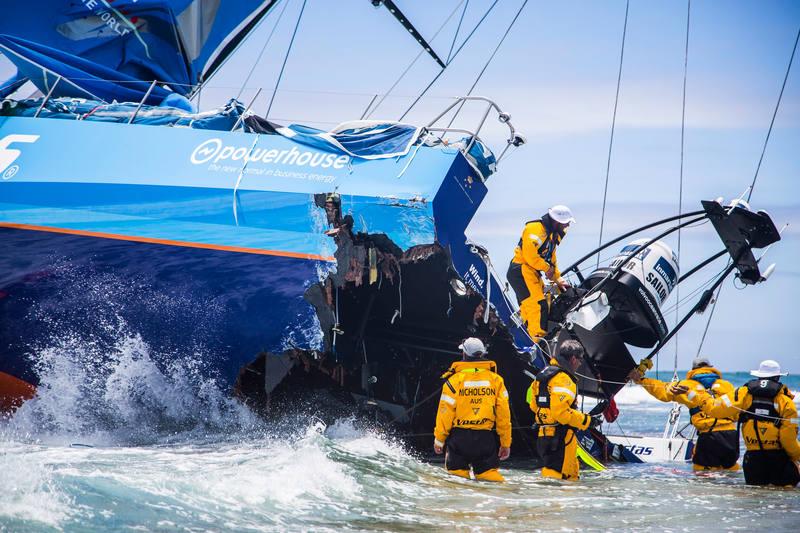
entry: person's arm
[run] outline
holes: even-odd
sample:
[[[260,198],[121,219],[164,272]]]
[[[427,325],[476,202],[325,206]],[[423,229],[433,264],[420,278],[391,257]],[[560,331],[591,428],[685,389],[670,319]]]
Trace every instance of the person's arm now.
[[[538,250],[544,241],[546,234],[542,223],[532,223],[526,225],[522,237],[522,253],[526,264],[537,271],[544,272],[548,271],[552,266],[540,256]]]
[[[561,281],[561,273],[558,267],[557,256],[557,251],[558,250],[554,249],[552,255],[552,266],[554,271],[552,280],[557,281]]]
[[[574,382],[564,373],[560,373],[550,380],[548,387],[550,394],[550,414],[557,423],[570,426],[581,430],[589,428],[591,417],[571,407],[576,395],[576,387]]]
[[[500,376],[498,382],[499,384],[497,392],[495,408],[496,410],[496,428],[500,441],[500,446],[506,448],[511,446],[512,437],[511,420],[508,393],[503,380]]]
[[[670,384],[656,379],[643,377],[640,382],[641,385],[650,395],[663,402],[670,402],[674,401],[674,395],[669,389]]]
[[[790,398],[783,396],[781,403],[780,416],[783,418],[779,432],[779,439],[782,447],[789,456],[792,461],[797,462],[800,458],[800,443],[798,443],[798,414],[797,409],[794,403]]]
[[[700,407],[703,413],[715,418],[733,418],[738,416],[740,412],[750,407],[752,400],[746,387],[741,387],[729,393],[716,398],[714,398],[705,391],[688,391],[686,395],[687,400],[694,406]]]
[[[443,385],[436,419],[436,423],[434,431],[434,449],[437,454],[442,452],[446,440],[450,433],[455,415],[456,401],[456,394],[454,388],[448,379]]]

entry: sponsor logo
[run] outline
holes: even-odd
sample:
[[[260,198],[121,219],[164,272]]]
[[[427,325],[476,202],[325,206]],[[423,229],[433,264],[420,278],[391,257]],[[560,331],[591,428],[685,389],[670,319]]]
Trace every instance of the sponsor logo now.
[[[203,164],[209,162],[220,150],[222,146],[222,140],[215,138],[206,141],[197,146],[190,156],[190,161],[194,164]]]
[[[8,180],[18,173],[19,169],[19,165],[12,165],[21,154],[21,150],[9,148],[12,143],[31,143],[35,142],[39,139],[39,135],[15,134],[10,134],[0,140],[0,175],[4,180]]]
[[[471,420],[461,419],[456,419],[456,425],[461,426],[471,426],[469,425],[475,426],[485,424],[491,421],[487,418],[480,419]]]
[[[258,163],[326,169],[328,168],[339,169],[345,168],[351,161],[350,156],[323,152],[300,150],[294,146],[288,150],[284,150],[226,145],[218,138],[214,138],[205,141],[196,147],[190,155],[190,162],[197,165],[209,163],[217,164],[228,161],[233,161],[251,164]]]
[[[654,266],[654,270],[663,278],[667,285],[670,293],[674,287],[676,280],[677,276],[675,271],[665,258],[661,257]]]
[[[471,284],[474,288],[478,289],[482,289],[484,286],[485,280],[482,278],[474,264],[470,264],[468,271],[470,278],[467,279],[467,282]]]
[[[625,447],[635,455],[650,456],[653,452],[653,448],[649,447],[633,445],[626,445]]]
[[[667,291],[664,285],[660,279],[652,272],[648,272],[646,279],[647,283],[651,286],[659,298],[660,303],[663,303],[667,296]]]

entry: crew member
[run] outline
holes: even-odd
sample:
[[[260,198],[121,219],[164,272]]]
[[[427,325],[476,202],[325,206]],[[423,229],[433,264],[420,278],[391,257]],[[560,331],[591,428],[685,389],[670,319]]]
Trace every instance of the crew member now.
[[[573,373],[580,367],[584,353],[582,345],[574,340],[566,340],[560,346],[557,357],[550,360],[550,365],[539,373],[530,388],[528,402],[533,412],[537,431],[537,451],[542,461],[542,473],[544,477],[567,480],[577,480],[579,476],[579,465],[577,457],[577,437],[574,430],[582,430],[600,425],[600,420],[583,413],[577,409],[577,379]]]
[[[507,273],[507,280],[515,291],[520,308],[521,319],[526,323],[530,335],[535,342],[546,333],[549,305],[544,295],[542,274],[562,290],[570,286],[561,277],[556,258],[556,248],[563,238],[567,227],[575,221],[569,208],[563,205],[552,206],[540,219],[527,222],[516,248]]]
[[[508,458],[512,439],[508,395],[503,378],[496,373],[496,363],[485,358],[486,349],[482,341],[476,338],[467,338],[459,347],[462,351],[462,361],[455,362],[443,376],[446,380],[442,388],[434,433],[434,451],[439,455],[446,449],[445,466],[449,473],[470,479],[470,467],[476,480],[505,481],[498,469],[499,462]]]
[[[716,398],[732,392],[734,388],[731,383],[721,378],[721,373],[712,366],[708,358],[698,357],[692,363],[692,369],[686,374],[686,378],[678,383],[668,383],[655,379],[643,377],[644,372],[652,366],[652,360],[643,361],[631,374],[632,379],[643,386],[646,391],[659,400],[665,402],[676,402],[689,407],[692,425],[696,428],[698,435],[692,458],[694,470],[700,471],[720,469],[738,470],[739,444],[739,435],[736,423],[738,412],[729,417],[715,418],[706,414],[691,400],[687,399],[686,394],[675,394],[677,387],[685,387],[688,391],[705,392]]]
[[[701,392],[695,398],[703,412],[714,417],[732,417],[738,414],[742,434],[746,447],[743,463],[743,469],[746,483],[752,485],[796,486],[800,480],[800,444],[798,440],[798,415],[792,394],[785,385],[780,382],[780,377],[788,374],[781,372],[780,365],[772,360],[763,360],[758,369],[750,372],[755,378],[732,392],[716,398]],[[691,391],[687,391],[687,399],[692,396]]]

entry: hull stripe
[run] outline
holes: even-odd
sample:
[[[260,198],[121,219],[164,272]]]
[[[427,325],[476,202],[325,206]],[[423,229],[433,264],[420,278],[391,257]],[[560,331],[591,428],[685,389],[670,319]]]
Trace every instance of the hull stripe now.
[[[265,255],[332,262],[334,258],[329,256],[274,250],[241,247],[182,241],[136,236],[132,236],[46,226],[0,222],[0,228],[5,228],[47,232],[127,241],[183,247],[195,248],[242,253]]]
[[[22,380],[3,372],[0,372],[0,413],[12,411],[25,401],[33,397],[36,390],[34,386]]]

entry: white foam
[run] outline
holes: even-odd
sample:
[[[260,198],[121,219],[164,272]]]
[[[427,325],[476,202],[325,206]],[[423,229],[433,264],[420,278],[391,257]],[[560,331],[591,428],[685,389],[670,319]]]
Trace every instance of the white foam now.
[[[200,367],[200,356],[196,354],[170,354],[161,358],[168,360],[168,364],[158,364],[149,347],[139,336],[120,328],[115,344],[107,354],[94,343],[74,335],[65,335],[55,340],[52,346],[41,350],[35,355],[40,382],[36,396],[18,409],[5,428],[8,433],[35,435],[39,439],[64,443],[79,441],[101,444],[151,441],[160,435],[201,428],[251,427],[260,423],[254,414],[219,388],[214,380],[205,376]]]
[[[0,518],[39,522],[57,529],[68,518],[73,502],[59,487],[54,478],[53,472],[46,454],[41,449],[9,442],[0,441],[0,485],[2,485],[2,503],[0,503]],[[0,525],[6,520],[0,519]]]

